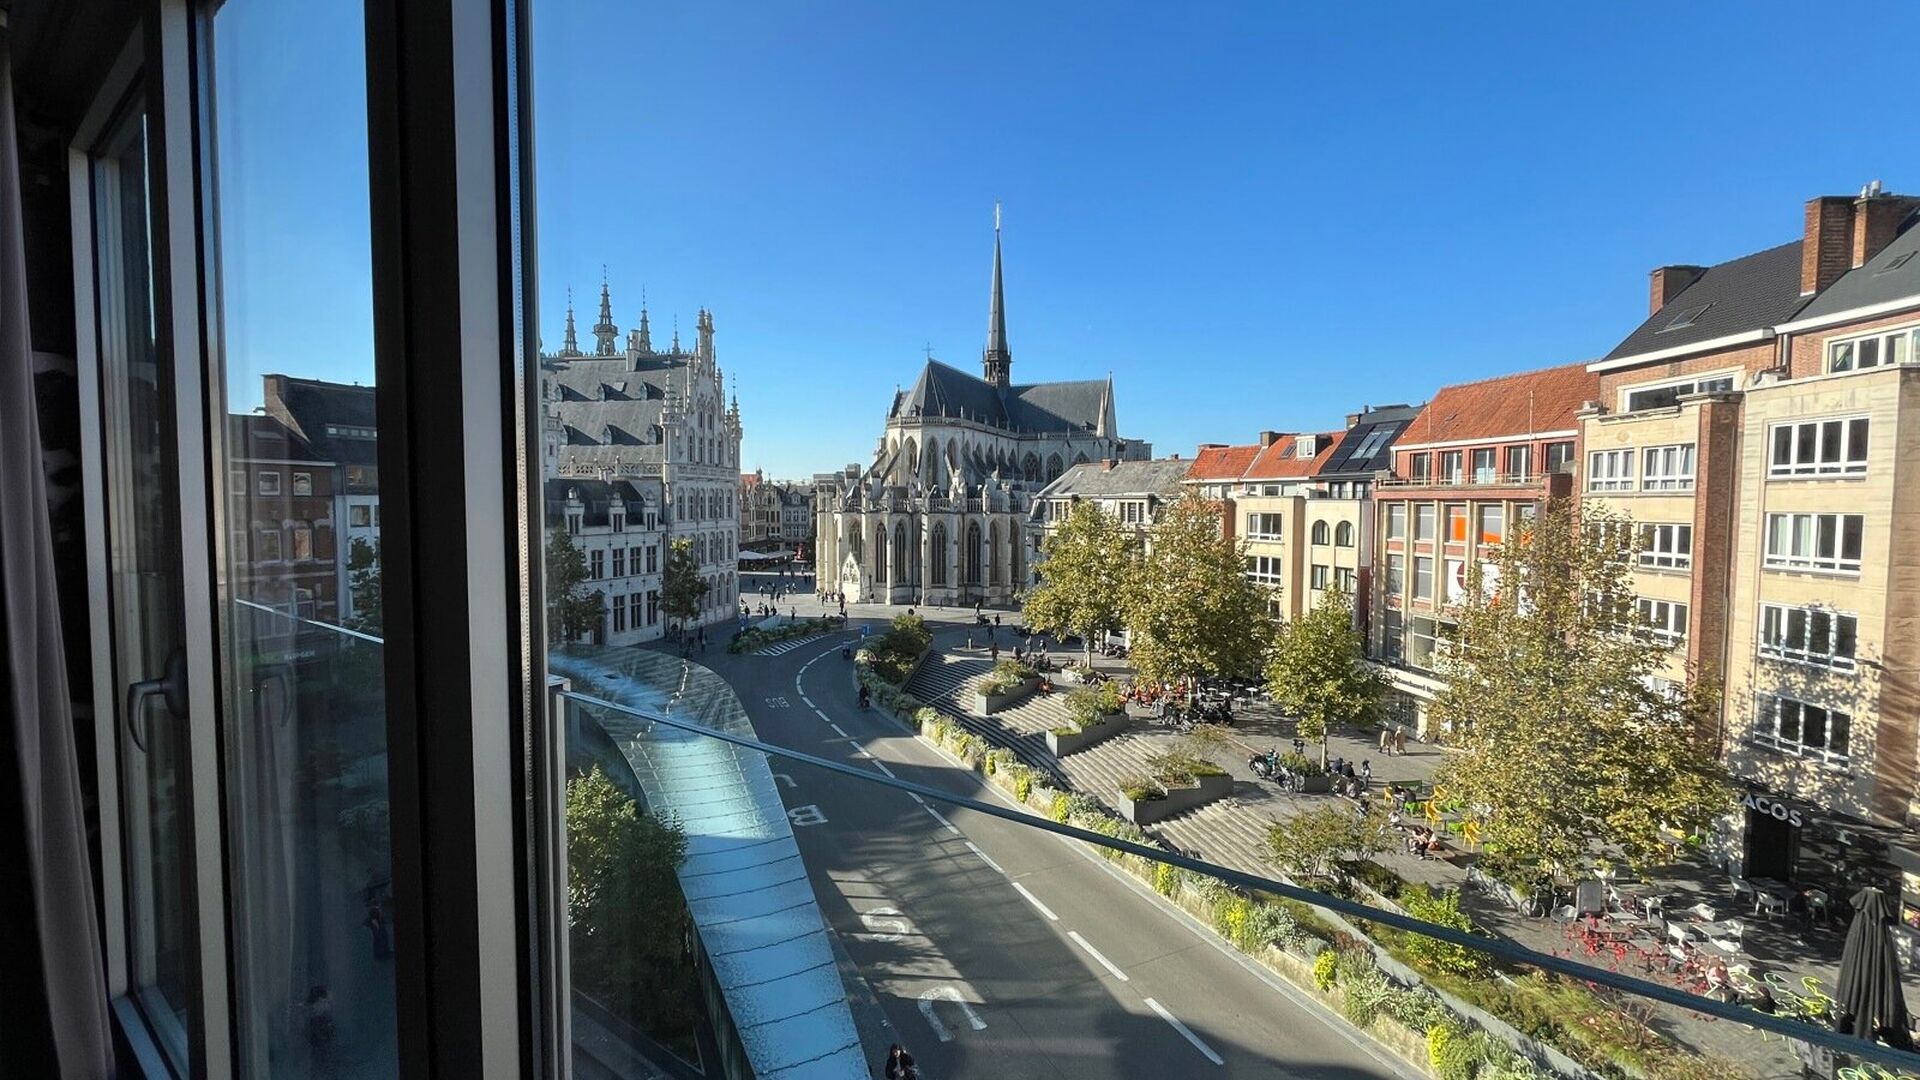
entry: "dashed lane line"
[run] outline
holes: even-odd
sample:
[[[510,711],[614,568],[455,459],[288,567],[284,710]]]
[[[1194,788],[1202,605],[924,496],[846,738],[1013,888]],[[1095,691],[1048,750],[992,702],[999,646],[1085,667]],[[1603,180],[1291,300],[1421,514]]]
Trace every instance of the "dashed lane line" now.
[[[1059,921],[1058,916],[1021,883],[1013,882],[1012,887],[1042,914],[1052,921]]]
[[[944,826],[947,831],[955,835],[960,835],[960,831],[943,815],[937,810],[923,802],[922,805],[925,810]]]
[[[1216,1066],[1224,1065],[1224,1060],[1186,1025],[1173,1015],[1153,998],[1149,997],[1143,1000],[1153,1011],[1166,1021],[1204,1056]]]
[[[1118,979],[1123,982],[1131,981],[1129,976],[1117,966],[1110,961],[1093,946],[1077,931],[1069,930],[1067,936]]]
[[[832,721],[828,721],[828,726],[837,734],[843,738],[851,738],[845,730]]]
[[[973,842],[969,841],[964,844],[969,850],[996,872],[1005,875],[1004,869]]]
[[[882,761],[875,759],[872,763],[877,770],[890,778],[895,778],[895,774]]]

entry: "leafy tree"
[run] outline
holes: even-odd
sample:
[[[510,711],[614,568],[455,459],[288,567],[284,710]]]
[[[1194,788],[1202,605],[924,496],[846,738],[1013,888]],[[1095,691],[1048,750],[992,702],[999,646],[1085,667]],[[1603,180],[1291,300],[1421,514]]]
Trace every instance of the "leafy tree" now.
[[[1597,856],[1596,846],[1616,849],[1636,869],[1651,865],[1663,850],[1663,826],[1686,833],[1703,830],[1733,806],[1733,790],[1699,719],[1715,714],[1716,689],[1700,682],[1671,697],[1650,682],[1670,649],[1646,632],[1638,619],[1629,570],[1637,554],[1630,520],[1602,509],[1576,507],[1564,498],[1550,503],[1530,528],[1514,532],[1488,567],[1475,566],[1456,610],[1457,634],[1436,665],[1447,686],[1431,707],[1436,720],[1451,726],[1462,753],[1450,756],[1436,780],[1448,799],[1464,804],[1479,822],[1483,839],[1500,850],[1505,862],[1537,865],[1551,872],[1575,872]]]
[[[567,782],[568,898],[571,929],[571,960],[575,984],[621,1018],[664,1041],[677,1042],[692,1033],[698,992],[689,946],[690,920],[676,873],[687,851],[684,831],[676,821],[647,814],[596,765],[590,772]]]
[[[1297,620],[1280,629],[1264,673],[1275,704],[1298,719],[1297,730],[1301,737],[1320,742],[1322,767],[1328,762],[1327,737],[1330,726],[1337,722],[1361,723],[1373,717],[1386,685],[1384,677],[1364,660],[1364,637],[1353,625],[1351,599],[1337,587],[1327,590],[1315,606]]]
[[[1022,610],[1027,625],[1061,635],[1072,634],[1082,638],[1091,665],[1095,636],[1124,626],[1123,594],[1139,558],[1131,537],[1115,518],[1089,502],[1076,505],[1063,525],[1044,540],[1039,584],[1027,591]]]
[[[590,580],[585,555],[563,528],[549,529],[546,550],[546,579],[549,633],[559,641],[576,641],[586,636],[601,625],[604,607],[603,594],[597,590],[590,591],[587,584]]]
[[[1245,577],[1243,546],[1222,533],[1220,504],[1190,495],[1174,505],[1151,531],[1148,550],[1136,573],[1128,575],[1122,607],[1133,640],[1130,659],[1142,677],[1164,681],[1195,675],[1250,677],[1260,672],[1271,634],[1264,591]]]
[[[377,548],[362,538],[353,538],[347,564],[349,588],[352,599],[353,614],[350,620],[352,628],[375,635],[382,634],[383,620],[381,565]]]
[[[1275,822],[1268,829],[1268,847],[1271,860],[1289,874],[1310,877],[1329,877],[1341,858],[1365,860],[1392,849],[1396,843],[1386,807],[1371,803],[1363,816],[1344,804],[1327,804]]]
[[[1417,967],[1471,978],[1483,975],[1489,970],[1486,955],[1476,950],[1419,934],[1407,934],[1402,945]],[[1469,917],[1460,910],[1460,896],[1457,889],[1447,889],[1436,893],[1423,886],[1415,886],[1402,892],[1397,901],[1410,917],[1462,931],[1472,931],[1474,927]]]
[[[693,620],[700,613],[701,603],[713,586],[699,572],[699,565],[694,555],[691,540],[683,538],[672,542],[663,572],[661,602],[662,610],[671,618],[684,624]]]

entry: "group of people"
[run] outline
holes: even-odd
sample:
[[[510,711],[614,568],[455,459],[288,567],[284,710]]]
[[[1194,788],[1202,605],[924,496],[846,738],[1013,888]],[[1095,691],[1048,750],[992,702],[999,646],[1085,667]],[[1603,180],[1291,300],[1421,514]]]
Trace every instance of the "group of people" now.
[[[1378,740],[1378,750],[1388,756],[1398,756],[1406,754],[1406,729],[1401,723],[1382,725]]]

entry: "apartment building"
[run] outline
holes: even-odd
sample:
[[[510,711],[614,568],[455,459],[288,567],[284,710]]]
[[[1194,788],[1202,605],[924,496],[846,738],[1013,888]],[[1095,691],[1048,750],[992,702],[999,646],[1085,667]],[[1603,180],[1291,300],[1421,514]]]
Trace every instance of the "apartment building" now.
[[[1130,461],[1103,460],[1072,466],[1036,494],[1026,525],[1027,564],[1037,581],[1040,573],[1045,540],[1063,525],[1078,504],[1091,504],[1112,517],[1144,544],[1151,526],[1159,520],[1167,507],[1183,498],[1183,481],[1191,463],[1177,456],[1161,459]]]
[[[1225,528],[1228,535],[1234,535],[1238,530],[1231,513],[1232,502],[1239,490],[1240,482],[1246,471],[1264,448],[1261,443],[1236,446],[1214,443],[1203,443],[1199,447],[1183,481],[1185,489],[1199,497],[1224,503]]]
[[[550,478],[545,481],[545,513],[549,528],[563,528],[585,559],[589,576],[585,588],[601,596],[603,614],[599,625],[588,638],[596,644],[631,645],[661,638],[666,625],[660,609],[661,576],[667,556],[664,483],[656,476],[605,481],[580,478]]]
[[[229,417],[230,461],[228,528],[233,575],[230,585],[237,601],[256,612],[266,609],[298,619],[338,622],[342,617],[345,566],[338,542],[339,499],[336,495],[337,465],[317,454],[307,442],[272,416],[234,415]]]
[[[1269,590],[1268,611],[1277,620],[1293,620],[1311,604],[1303,599],[1310,584],[1308,536],[1313,535],[1311,587],[1324,588],[1332,582],[1336,534],[1325,520],[1309,527],[1307,510],[1315,469],[1329,461],[1344,432],[1289,434],[1267,431],[1260,433],[1259,450],[1233,489],[1233,513],[1238,534],[1245,544],[1246,577]],[[1357,535],[1350,525],[1336,536],[1344,549],[1353,549]],[[1353,571],[1349,569],[1342,578],[1350,590]]]
[[[1436,645],[1452,632],[1446,608],[1463,595],[1469,569],[1503,543],[1509,530],[1535,516],[1546,497],[1569,494],[1580,434],[1577,413],[1597,393],[1598,377],[1578,363],[1445,387],[1411,419],[1392,446],[1393,470],[1373,484],[1374,517],[1379,522],[1372,563],[1381,569],[1371,586],[1370,654],[1380,662],[1390,681],[1389,707],[1398,718],[1428,738],[1445,737],[1429,724],[1427,709],[1442,685],[1433,674]]]
[[[1370,406],[1347,417],[1347,429],[1314,466],[1312,486],[1303,494],[1307,559],[1307,589],[1300,610],[1311,609],[1329,583],[1338,584],[1354,602],[1356,624],[1364,631],[1369,627],[1377,525],[1373,486],[1379,475],[1390,470],[1394,445],[1420,411],[1415,405]]]
[[[1920,918],[1920,878],[1901,876],[1920,865],[1897,830],[1916,807],[1915,619],[1903,609],[1920,553],[1899,526],[1916,481],[1912,357],[1920,321],[1920,266],[1908,271],[1920,238],[1910,227],[1920,201],[1868,188],[1857,197],[1823,196],[1806,203],[1800,239],[1710,267],[1666,266],[1652,271],[1648,318],[1590,370],[1602,380],[1597,398],[1581,415],[1583,501],[1630,515],[1641,538],[1634,583],[1643,620],[1675,645],[1661,678],[1709,677],[1724,688],[1715,739],[1731,771],[1749,786],[1742,807],[1716,840],[1718,857],[1747,876],[1816,881],[1846,890],[1874,881],[1903,891],[1909,910]]]

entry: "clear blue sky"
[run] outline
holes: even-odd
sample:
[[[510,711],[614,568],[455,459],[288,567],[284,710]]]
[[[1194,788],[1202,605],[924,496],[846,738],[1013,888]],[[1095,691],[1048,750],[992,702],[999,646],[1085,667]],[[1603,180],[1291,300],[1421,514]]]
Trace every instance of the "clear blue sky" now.
[[[1441,384],[1601,355],[1645,315],[1647,270],[1663,262],[1713,262],[1796,238],[1804,199],[1882,178],[1893,191],[1920,190],[1920,153],[1899,92],[1920,9],[1883,5],[1854,27],[1825,23],[1808,8],[1751,4],[1465,5],[713,3],[536,0],[534,29],[541,336],[557,348],[568,283],[589,326],[604,262],[624,332],[648,289],[657,341],[704,304],[715,312],[721,362],[738,389],[747,429],[744,463],[784,477],[869,459],[891,389],[913,378],[929,341],[940,359],[976,371],[985,330],[993,200],[1005,200],[1009,334],[1016,381],[1115,376],[1123,431],[1185,456],[1200,441],[1248,441],[1259,428],[1322,428],[1363,404],[1423,400]],[[314,298],[333,261],[366,257],[335,237],[351,211],[314,192],[307,270],[250,286],[256,365],[365,379],[364,317],[351,296]],[[256,160],[287,144],[312,189],[342,155],[309,126],[257,137]],[[297,69],[283,76],[317,97],[359,74]]]

